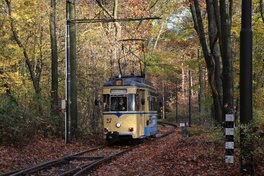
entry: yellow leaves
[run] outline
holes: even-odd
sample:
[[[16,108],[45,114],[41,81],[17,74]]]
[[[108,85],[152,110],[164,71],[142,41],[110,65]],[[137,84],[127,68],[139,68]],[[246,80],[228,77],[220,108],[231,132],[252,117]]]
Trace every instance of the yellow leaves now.
[[[26,0],[26,2],[25,0],[23,4],[26,6],[32,6],[34,1],[32,1]]]
[[[20,60],[21,58],[21,54],[22,54],[20,49],[16,43],[10,42],[9,43],[5,43],[5,45],[2,45],[0,57],[0,68],[3,68],[16,65]]]
[[[48,2],[44,2],[39,0],[31,1],[25,1],[15,0],[13,1],[12,2],[12,10],[13,18],[17,21],[19,22],[36,23],[36,22],[43,23],[43,17],[44,17],[48,18],[49,14],[49,6]]]
[[[260,88],[258,91],[253,94],[254,99],[253,97],[254,106],[259,108],[262,109],[263,109],[264,105],[264,88]]]
[[[2,39],[1,44],[2,44],[0,54],[0,94],[5,93],[6,89],[3,85],[11,85],[12,89],[15,87],[21,87],[22,85],[22,80],[19,74],[19,66],[18,66],[22,58],[21,57],[21,50],[15,42],[10,41],[10,36],[6,34]]]
[[[17,44],[13,43],[9,43],[6,47],[8,47],[10,49],[18,49],[18,48]]]
[[[7,69],[3,69],[5,70],[0,74],[0,85],[5,85],[5,84],[9,85],[13,85],[10,87],[21,87],[22,85],[22,81],[20,76],[18,72],[17,71],[15,72],[7,72]],[[6,89],[5,87],[1,86],[0,87],[0,95],[4,93],[5,93]]]
[[[0,68],[5,68],[9,66],[15,65],[17,63],[16,60],[9,60],[5,59],[7,60],[2,60],[2,56],[0,62]]]
[[[12,18],[15,20],[20,20],[21,18],[21,16],[15,12],[12,13]]]
[[[241,27],[239,26],[234,26],[231,28],[231,32],[233,36],[239,37],[240,35],[240,31]]]

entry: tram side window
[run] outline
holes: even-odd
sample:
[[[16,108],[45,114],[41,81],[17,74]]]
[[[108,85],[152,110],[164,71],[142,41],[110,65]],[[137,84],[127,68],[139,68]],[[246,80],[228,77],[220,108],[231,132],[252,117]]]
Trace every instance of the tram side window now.
[[[110,97],[110,95],[108,94],[104,94],[103,97],[103,101],[104,111],[108,111],[110,110],[109,106],[110,108],[110,101],[109,103]]]
[[[150,104],[149,102],[150,106],[150,110],[155,111],[157,110],[157,98],[154,96],[150,96]]]
[[[139,96],[140,95],[136,94],[136,100],[135,107],[136,109],[134,110],[139,111],[140,109],[140,102],[139,104],[140,100]]]
[[[139,90],[137,91],[136,102],[136,110],[139,111],[144,111],[145,109],[145,101],[144,97],[145,93],[144,90]]]
[[[128,94],[128,111],[138,111],[139,108],[137,98],[136,99],[137,95],[135,94]]]
[[[111,111],[127,111],[127,97],[111,97]]]

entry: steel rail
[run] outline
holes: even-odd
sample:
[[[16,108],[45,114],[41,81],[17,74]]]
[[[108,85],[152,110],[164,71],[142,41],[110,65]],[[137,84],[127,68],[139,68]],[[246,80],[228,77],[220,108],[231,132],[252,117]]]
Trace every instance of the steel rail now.
[[[59,164],[64,162],[68,162],[72,158],[79,155],[89,152],[105,147],[104,145],[90,149],[86,150],[70,155],[59,158],[49,161],[44,162],[31,167],[23,168],[24,169],[19,169],[15,171],[12,171],[8,173],[3,174],[0,176],[8,176],[8,175],[12,176],[16,176],[20,175],[27,174],[40,170],[44,168],[50,167],[50,166]]]
[[[169,122],[162,121],[158,121],[158,124],[161,124],[170,125],[174,127],[178,127],[177,124]]]
[[[129,148],[128,148],[123,151],[120,152],[116,154],[111,155],[107,157],[101,159],[92,163],[90,163],[85,166],[79,167],[80,171],[79,171],[75,174],[72,176],[78,176],[84,173],[91,171],[95,168],[102,164],[103,163],[104,163],[121,155],[139,146],[134,146]],[[176,124],[168,122],[157,122],[160,124],[170,125],[170,126],[174,127],[174,130],[170,130],[170,131],[156,138],[162,138],[167,136],[175,132],[175,128],[178,126]],[[59,175],[62,176],[66,176],[64,175]]]
[[[72,176],[78,176],[84,173],[85,172],[91,171],[91,170],[95,168],[101,164],[111,160],[123,154],[129,152],[127,151],[131,151],[134,148],[138,146],[134,146],[132,147],[131,147],[127,149],[122,151],[115,154],[113,154],[109,156],[94,162],[86,165],[85,167]]]
[[[131,150],[136,147],[137,147],[137,145],[132,147],[126,148],[123,149],[123,151],[113,154],[109,156],[77,156],[89,152],[105,147],[107,146],[103,145],[88,150],[82,151],[81,152],[66,156],[60,158],[45,162],[39,164],[28,168],[25,168],[14,171],[1,175],[0,176],[5,176],[9,175],[13,176],[29,174],[40,170],[46,168],[48,168],[54,165],[62,164],[66,162],[66,163],[72,160],[86,159],[89,160],[96,160],[92,162],[67,171],[61,174],[59,174],[60,176],[73,175],[77,176],[90,171],[103,163],[104,163],[121,155]],[[178,126],[174,123],[166,122],[163,121],[159,121],[158,124],[163,125],[168,125],[174,127],[174,129],[169,131],[157,137],[158,139],[161,138],[165,137],[175,132],[175,128]]]

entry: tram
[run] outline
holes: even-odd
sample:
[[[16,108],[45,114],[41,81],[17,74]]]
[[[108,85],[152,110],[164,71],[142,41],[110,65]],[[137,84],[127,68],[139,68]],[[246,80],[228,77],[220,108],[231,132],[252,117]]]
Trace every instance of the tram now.
[[[123,77],[119,76],[118,77],[114,77],[105,82],[103,88],[103,98],[104,110],[103,115],[104,131],[106,140],[111,143],[119,141],[126,139],[137,139],[156,136],[158,132],[157,121],[157,96],[154,88],[151,83],[145,80],[145,78],[140,76],[127,76]]]

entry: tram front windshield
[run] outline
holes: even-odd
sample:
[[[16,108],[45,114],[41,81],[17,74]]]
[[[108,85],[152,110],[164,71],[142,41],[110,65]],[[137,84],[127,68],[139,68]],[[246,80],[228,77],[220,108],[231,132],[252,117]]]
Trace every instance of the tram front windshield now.
[[[111,95],[111,97],[108,93],[108,95],[104,95],[104,111],[135,111],[135,94],[130,94],[121,96],[119,95]]]

